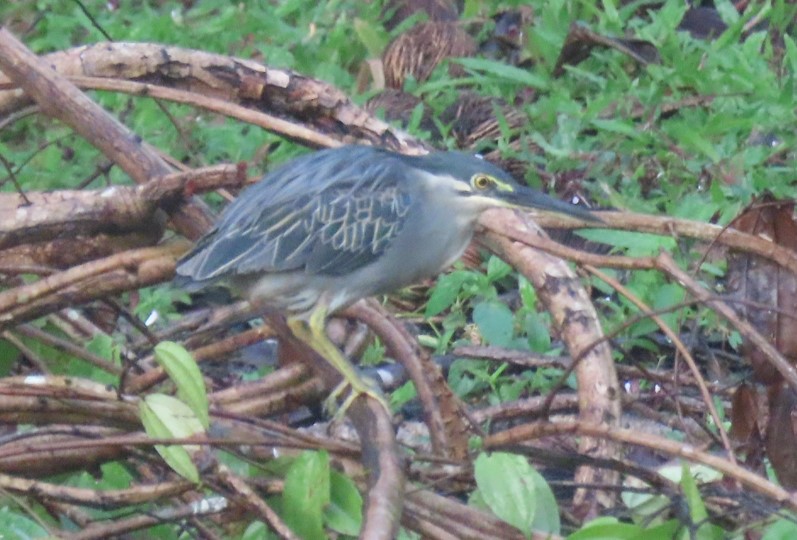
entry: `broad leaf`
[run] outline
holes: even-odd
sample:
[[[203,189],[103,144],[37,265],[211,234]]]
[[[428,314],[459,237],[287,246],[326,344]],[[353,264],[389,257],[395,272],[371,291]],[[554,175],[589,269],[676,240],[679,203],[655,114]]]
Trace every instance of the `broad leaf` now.
[[[474,474],[482,499],[496,516],[518,528],[527,535],[534,531],[558,534],[560,529],[558,510],[554,496],[543,477],[533,469],[526,459],[517,455],[497,452],[490,454],[481,454],[474,464]]]
[[[338,533],[353,536],[358,536],[362,522],[362,512],[363,500],[353,481],[346,476],[334,470],[330,470],[330,504],[326,507],[324,512],[327,525]]]
[[[505,304],[496,301],[481,302],[473,309],[473,320],[478,326],[482,336],[488,344],[503,347],[509,347],[511,343],[514,332],[514,317],[512,312]]]
[[[167,438],[185,438],[197,434],[204,433],[204,428],[192,410],[183,402],[171,396],[160,394],[153,394],[145,397],[140,403],[140,415],[146,432],[150,437],[158,439]],[[195,445],[156,445],[155,448],[173,470],[185,478],[199,484],[199,473],[190,456],[198,451],[199,447]]]
[[[327,453],[322,451],[304,451],[294,462],[290,467],[285,477],[283,496],[283,518],[288,526],[304,540],[323,540],[327,538],[323,524],[324,509],[330,503],[330,478],[329,457]]]
[[[567,540],[628,540],[638,537],[636,536],[645,530],[637,525],[619,522],[616,518],[610,517],[602,517],[594,520],[586,524],[579,530],[567,537]]]
[[[699,540],[721,540],[724,536],[723,532],[719,527],[715,526],[708,521],[708,513],[697,486],[693,473],[690,469],[688,464],[684,462],[682,466],[681,486],[690,512],[691,523],[697,527],[696,535],[693,535],[694,531],[684,530],[681,535],[681,538]]]
[[[456,270],[448,274],[441,276],[434,287],[427,303],[424,315],[428,318],[437,315],[452,305],[457,298],[463,285],[469,276],[468,272],[460,270]]]
[[[30,540],[50,537],[47,531],[41,525],[19,512],[6,507],[0,509],[0,522],[2,529],[0,537],[6,540]]]
[[[191,408],[206,430],[209,426],[209,407],[206,389],[202,375],[192,355],[181,345],[173,342],[165,341],[155,346],[154,351],[155,360],[163,367],[177,387],[177,396]]]

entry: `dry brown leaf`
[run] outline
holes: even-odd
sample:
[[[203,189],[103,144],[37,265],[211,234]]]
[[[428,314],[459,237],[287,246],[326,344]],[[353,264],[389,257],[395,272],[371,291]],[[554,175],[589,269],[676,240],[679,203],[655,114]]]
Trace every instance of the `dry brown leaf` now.
[[[739,301],[736,307],[738,313],[749,321],[759,332],[770,340],[783,355],[793,361],[797,356],[797,323],[795,307],[797,303],[797,276],[773,263],[745,253],[732,252],[729,261],[728,288],[734,298]],[[778,202],[768,197],[744,213],[735,223],[736,229],[767,239],[782,247],[797,250],[797,227],[793,215],[794,202]],[[742,353],[752,364],[757,380],[766,384],[778,383],[781,379],[779,373],[754,346],[745,342],[742,346]]]
[[[770,386],[769,397],[770,417],[766,434],[766,444],[767,454],[782,486],[789,489],[797,489],[797,413],[794,408],[797,404],[797,394],[785,383]]]

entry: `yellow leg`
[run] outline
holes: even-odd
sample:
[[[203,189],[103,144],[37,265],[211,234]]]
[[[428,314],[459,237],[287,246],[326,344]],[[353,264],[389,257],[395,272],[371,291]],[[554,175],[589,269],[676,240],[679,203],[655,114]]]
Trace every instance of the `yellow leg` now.
[[[364,394],[376,399],[390,414],[390,407],[378,387],[360,375],[355,367],[345,358],[341,352],[329,339],[326,333],[326,307],[317,307],[311,315],[309,321],[296,318],[288,319],[288,326],[296,337],[302,340],[334,367],[343,378],[342,382],[331,394],[325,402],[325,406],[329,412],[334,412],[336,418],[342,416],[357,397]],[[351,387],[351,392],[344,400],[340,408],[337,407],[337,399],[343,392],[347,385]]]

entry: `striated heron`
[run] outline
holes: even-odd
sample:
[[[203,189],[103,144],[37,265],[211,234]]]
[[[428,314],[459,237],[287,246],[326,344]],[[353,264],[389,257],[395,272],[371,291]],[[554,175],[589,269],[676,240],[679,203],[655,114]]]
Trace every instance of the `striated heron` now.
[[[326,317],[362,298],[389,292],[439,273],[461,256],[472,238],[479,215],[488,208],[497,206],[539,208],[596,221],[591,213],[516,183],[505,171],[475,156],[456,152],[441,152],[412,157],[373,147],[351,146],[315,152],[284,164],[245,191],[226,208],[215,227],[179,262],[176,271],[181,282],[193,282],[194,288],[225,280],[255,305],[285,311],[290,330],[328,361],[342,376],[352,390],[339,411],[344,412],[354,398],[365,393],[386,404],[379,390],[363,378],[325,334]],[[327,402],[331,409],[344,386],[339,386]]]

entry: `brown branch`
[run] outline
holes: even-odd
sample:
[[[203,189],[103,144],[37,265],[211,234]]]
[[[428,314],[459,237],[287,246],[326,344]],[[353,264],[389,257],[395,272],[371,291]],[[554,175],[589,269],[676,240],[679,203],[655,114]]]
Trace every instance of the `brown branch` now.
[[[57,337],[30,324],[19,325],[14,332],[65,352],[73,356],[81,359],[105,371],[114,375],[121,375],[123,371],[121,366],[113,363],[109,360],[93,353],[89,351],[85,348],[77,345],[68,340]]]
[[[338,147],[344,144],[340,139],[327,135],[296,122],[291,122],[257,110],[222,99],[206,96],[198,93],[140,82],[92,77],[79,77],[73,76],[68,79],[81,88],[122,92],[141,97],[167,100],[171,102],[189,105],[243,121],[263,128],[295,142],[316,148]]]
[[[611,286],[641,311],[650,317],[673,344],[676,350],[682,355],[694,377],[696,383],[704,402],[717,429],[730,461],[734,463],[736,462],[730,440],[714,403],[713,397],[709,391],[705,380],[702,376],[693,356],[680,338],[664,321],[659,315],[655,314],[651,308],[618,281],[605,273],[590,265],[585,265],[586,270]]]
[[[183,254],[187,247],[184,243],[176,242],[166,245],[125,252],[97,261],[90,262],[44,278],[36,282],[0,292],[0,330],[63,308],[165,281],[173,276],[176,255]]]
[[[374,399],[367,396],[361,396],[352,402],[346,414],[351,419],[360,439],[363,465],[368,472],[368,487],[361,537],[388,540],[397,535],[403,503],[402,495],[405,481],[402,463],[389,413]],[[293,336],[283,318],[277,315],[268,316],[269,324],[277,333],[280,338],[279,362],[287,365],[293,362],[301,362],[310,367],[318,378],[322,380],[327,388],[333,388],[340,381],[340,374],[325,360],[308,346]]]
[[[58,269],[64,269],[93,260],[111,256],[127,250],[133,250],[156,244],[161,236],[161,229],[157,227],[148,227],[144,226],[142,230],[138,230],[123,234],[99,232],[89,235],[61,236],[57,235],[54,239],[46,241],[26,243],[0,251],[0,274],[17,275],[28,273],[42,275],[50,275]]]
[[[117,506],[140,504],[179,494],[195,487],[192,483],[185,481],[167,481],[152,485],[141,485],[125,489],[111,490],[98,490],[59,485],[0,474],[0,489],[23,495],[29,495],[98,508],[107,509]]]
[[[415,514],[415,519],[422,519],[430,522],[453,534],[455,538],[514,539],[524,538],[523,534],[518,530],[497,518],[491,514],[429,491],[421,489],[407,494],[409,511]],[[546,538],[553,540],[561,537],[533,533],[531,538],[535,540]]]
[[[286,70],[276,69],[249,60],[159,44],[114,42],[92,44],[43,56],[50,68],[64,76],[122,79],[164,87],[170,87],[243,106],[253,111],[271,113],[270,126],[279,130],[303,127],[342,143],[358,142],[386,147],[406,153],[426,152],[424,145],[354,105],[345,93],[327,83]],[[28,105],[29,100],[10,91],[0,92],[0,117]],[[293,127],[277,125],[274,115],[294,119]],[[0,86],[5,80],[0,76]]]
[[[421,350],[416,340],[394,319],[374,303],[359,302],[346,310],[343,314],[352,316],[362,321],[380,337],[396,360],[400,362],[407,371],[414,384],[424,412],[424,420],[428,427],[433,451],[439,455],[459,460],[465,459],[468,454],[468,441],[470,430],[464,415],[464,407],[448,386],[440,370],[431,360],[426,352]]]
[[[368,481],[369,487],[363,512],[363,523],[359,537],[378,540],[391,540],[397,536],[404,503],[405,476],[402,457],[398,450],[391,418],[382,406],[373,399],[357,399],[350,408],[348,414],[357,429],[362,448],[362,465],[368,473]]]
[[[153,217],[157,205],[142,198],[135,188],[125,187],[116,187],[100,191],[75,191],[33,192],[26,195],[31,204],[25,204],[17,194],[0,194],[0,249],[5,249],[22,244],[54,239],[61,236],[93,235],[102,232],[122,233],[150,228],[155,228],[154,238],[159,238],[162,228]]]
[[[291,380],[275,380],[270,376],[265,377],[259,381],[244,388],[243,394],[249,394],[228,401],[219,405],[219,411],[248,416],[275,415],[295,409],[297,404],[316,402],[323,397],[325,388],[323,382],[317,377],[308,377],[308,370],[304,365],[296,364],[282,369],[288,370],[287,375],[293,375],[298,366],[300,370],[298,379],[295,383]],[[210,395],[211,403],[218,403],[216,396]],[[258,394],[250,393],[258,389],[262,391]],[[284,375],[282,370],[278,370],[277,374]]]
[[[122,518],[93,523],[79,532],[69,533],[62,532],[57,536],[63,540],[102,540],[123,537],[135,531],[169,522],[177,522],[181,520],[218,514],[228,509],[227,499],[217,496],[210,496],[203,499],[174,507],[166,506],[161,506],[154,511],[147,514],[140,513],[128,518]]]
[[[188,194],[226,187],[240,187],[246,180],[243,167],[231,165],[221,165],[158,177],[145,184],[133,187],[116,186],[100,190],[63,190],[51,192],[35,192],[27,194],[25,201],[19,194],[0,194],[0,250],[26,243],[83,235],[89,236],[104,232],[117,234],[132,231],[147,231],[146,235],[157,240],[163,232],[155,214],[157,208],[172,205],[182,200]]]
[[[528,440],[555,435],[570,434],[593,438],[598,438],[645,447],[690,461],[704,464],[738,481],[744,486],[772,499],[793,511],[797,510],[797,494],[792,493],[769,481],[765,478],[723,458],[697,449],[690,445],[648,433],[632,430],[580,422],[558,422],[554,423],[540,422],[515,427],[490,436],[485,441],[485,447],[494,450],[512,446]]]
[[[521,243],[510,240],[508,236],[516,230],[529,235],[543,235],[542,231],[532,222],[522,219],[518,214],[505,210],[490,210],[482,216],[481,223],[489,230],[484,236],[490,247],[527,277],[534,286],[551,314],[555,325],[573,358],[579,359],[575,372],[577,378],[581,421],[600,425],[616,426],[621,416],[620,389],[610,349],[606,343],[601,341],[602,333],[594,307],[578,278],[563,261]],[[599,514],[601,507],[613,506],[614,494],[608,492],[577,490],[575,503],[584,515]],[[580,441],[580,451],[589,456],[609,459],[618,457],[619,448],[614,443],[585,438]],[[585,484],[616,484],[619,480],[617,473],[582,467],[576,472],[576,481]]]
[[[73,424],[82,425],[99,424],[123,427],[139,424],[137,410],[121,403],[99,402],[95,400],[83,400],[27,396],[8,396],[0,389],[3,398],[0,404],[0,423],[15,424]]]
[[[193,349],[189,349],[196,362],[202,362],[217,359],[252,344],[274,336],[274,333],[266,324],[231,336],[211,344]],[[138,394],[166,378],[166,371],[160,366],[152,367],[140,375],[132,376],[124,382],[124,389],[126,393]],[[142,359],[143,364],[153,365],[153,356]]]
[[[274,457],[274,448],[313,449],[324,449],[342,459],[346,459],[358,466],[362,466],[357,460],[360,454],[358,445],[352,442],[295,429],[278,422],[246,414],[241,415],[218,409],[213,411],[214,427],[218,427],[224,434],[224,440],[229,439],[243,441],[249,439],[253,458],[266,460],[267,456]]]
[[[502,420],[512,420],[540,418],[543,414],[548,415],[552,413],[556,414],[573,413],[577,411],[579,403],[577,394],[558,392],[547,408],[548,396],[538,396],[520,399],[479,409],[473,413],[474,417],[481,422],[494,422]]]
[[[797,368],[793,367],[768,340],[751,325],[739,317],[730,307],[697,283],[685,272],[679,268],[668,254],[662,253],[656,257],[637,258],[625,257],[610,257],[595,255],[568,248],[539,235],[516,228],[500,228],[500,234],[512,239],[567,259],[594,266],[636,269],[655,269],[663,271],[675,279],[691,293],[726,319],[747,339],[756,346],[782,375],[792,388],[797,389]],[[606,225],[663,234],[667,231],[725,245],[737,250],[755,254],[772,261],[791,272],[797,273],[797,254],[768,240],[732,229],[724,229],[718,226],[685,220],[619,213],[601,213]],[[547,220],[541,217],[540,222],[577,224],[582,227],[588,223],[568,218],[557,217]]]
[[[759,332],[749,323],[738,316],[736,312],[725,303],[719,300],[707,290],[701,286],[687,273],[680,269],[669,254],[661,252],[656,259],[657,268],[667,273],[694,296],[699,299],[732,324],[744,338],[757,347],[764,356],[777,370],[794,390],[797,391],[797,369]]]
[[[721,245],[740,251],[757,255],[774,262],[793,273],[797,274],[797,253],[762,237],[712,224],[663,216],[656,216],[623,212],[598,212],[602,220],[601,228],[651,233],[674,238],[686,237]],[[547,238],[520,230],[507,230],[503,233],[510,238],[539,248],[565,259],[604,268],[650,269],[657,268],[653,258],[596,255],[564,246]],[[594,228],[596,224],[560,215],[534,214],[534,220],[541,226],[547,228]]]
[[[83,425],[78,422],[71,426],[68,422],[69,411],[64,411],[64,422],[51,424],[6,438],[0,448],[0,472],[8,474],[16,474],[31,478],[42,477],[87,470],[105,463],[124,458],[129,451],[120,446],[99,445],[97,441],[117,436],[124,432],[112,427]],[[73,447],[76,442],[86,443],[88,440],[90,447]]]
[[[172,171],[159,156],[145,145],[128,129],[81,92],[64,77],[56,72],[47,62],[35,56],[5,28],[0,27],[0,68],[6,76],[20,86],[39,106],[44,113],[64,122],[121,167],[136,183],[143,184],[154,177],[168,174]],[[170,217],[183,235],[189,238],[197,238],[213,224],[210,213],[199,200],[176,208]]]
[[[262,519],[282,538],[289,540],[300,540],[274,510],[242,479],[233,473],[226,466],[219,464],[216,468],[216,479],[229,490],[234,494],[234,498],[254,514]]]

